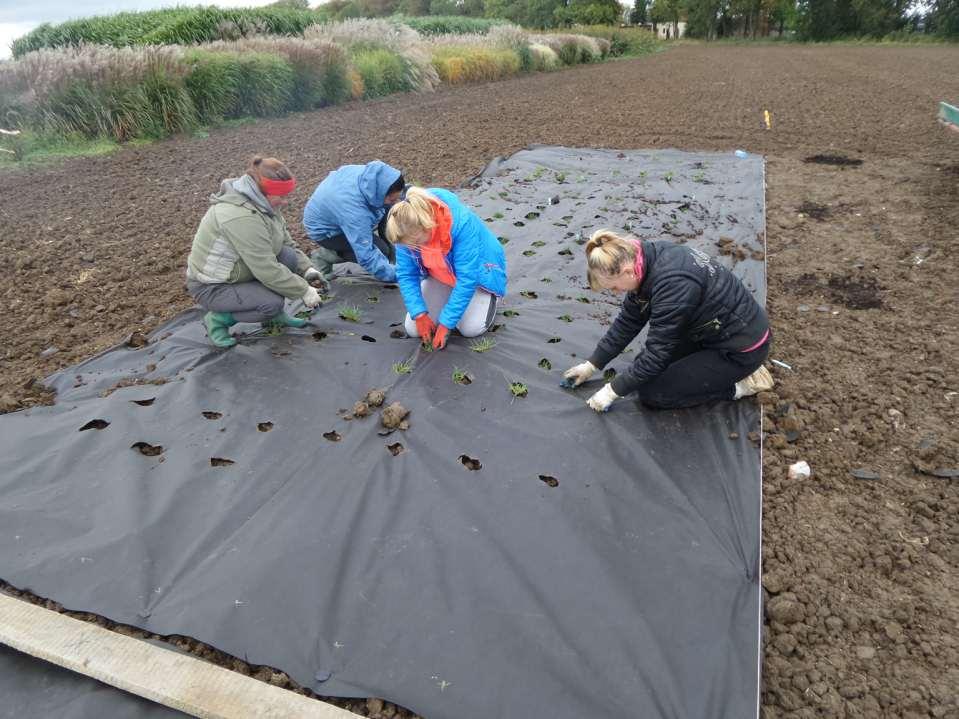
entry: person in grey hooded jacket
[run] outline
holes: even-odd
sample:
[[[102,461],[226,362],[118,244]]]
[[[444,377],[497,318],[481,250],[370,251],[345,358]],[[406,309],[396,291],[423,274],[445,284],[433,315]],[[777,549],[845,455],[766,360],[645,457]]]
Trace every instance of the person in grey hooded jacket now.
[[[382,228],[377,231],[391,205],[400,199],[404,186],[404,179],[400,171],[381,161],[375,160],[364,165],[345,165],[330,173],[317,187],[305,207],[303,221],[307,234],[319,247],[310,255],[313,263],[327,281],[332,278],[334,265],[345,262],[356,262],[377,279],[386,282],[395,282],[395,248],[385,237]]]

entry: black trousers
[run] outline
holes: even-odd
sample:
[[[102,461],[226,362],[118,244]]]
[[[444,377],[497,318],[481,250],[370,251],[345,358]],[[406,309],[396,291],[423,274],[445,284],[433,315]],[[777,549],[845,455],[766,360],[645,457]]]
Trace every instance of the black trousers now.
[[[345,236],[338,235],[320,241],[318,244],[335,252],[348,262],[356,262],[355,253]],[[395,246],[386,239],[385,227],[386,223],[386,215],[378,226],[377,231],[373,235],[374,244],[383,254],[392,265],[396,263]]]
[[[756,371],[768,357],[772,340],[771,335],[764,344],[750,352],[743,352],[719,349],[706,349],[699,345],[691,343],[682,345],[674,355],[673,361],[663,373],[641,385],[638,390],[640,402],[649,407],[663,409],[691,407],[715,400],[732,400],[735,393],[735,383]]]

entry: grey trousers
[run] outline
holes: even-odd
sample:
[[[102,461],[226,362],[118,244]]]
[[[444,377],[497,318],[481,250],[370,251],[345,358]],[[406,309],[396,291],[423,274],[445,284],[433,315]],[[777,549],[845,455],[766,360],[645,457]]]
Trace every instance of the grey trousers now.
[[[238,322],[263,322],[283,312],[285,298],[257,281],[234,283],[210,284],[187,280],[187,290],[193,299],[206,311],[230,313]],[[276,259],[297,274],[297,255],[291,248],[284,247]]]
[[[493,323],[495,316],[497,298],[484,290],[477,288],[466,310],[455,328],[465,337],[476,337],[486,332]],[[429,277],[421,282],[421,291],[430,316],[435,322],[438,318],[450,297],[453,288]],[[405,320],[405,329],[409,337],[419,337],[415,321],[407,312]]]

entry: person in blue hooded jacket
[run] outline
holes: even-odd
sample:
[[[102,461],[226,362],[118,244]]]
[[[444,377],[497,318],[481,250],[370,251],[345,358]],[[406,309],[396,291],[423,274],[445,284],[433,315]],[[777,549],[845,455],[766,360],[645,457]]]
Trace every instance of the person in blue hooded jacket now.
[[[389,212],[386,228],[388,239],[397,245],[397,279],[408,313],[405,320],[406,333],[437,349],[445,348],[450,331],[456,328],[464,337],[474,337],[485,333],[493,323],[498,299],[505,295],[507,282],[505,252],[497,239],[477,215],[464,205],[454,193],[444,189],[410,187],[404,199],[396,203]]]
[[[388,207],[400,198],[404,185],[402,173],[384,162],[376,160],[363,165],[345,165],[330,173],[316,188],[305,207],[303,221],[307,234],[319,246],[309,257],[327,282],[333,277],[333,265],[345,262],[356,262],[376,278],[385,282],[395,282],[395,249],[376,229],[384,218]]]

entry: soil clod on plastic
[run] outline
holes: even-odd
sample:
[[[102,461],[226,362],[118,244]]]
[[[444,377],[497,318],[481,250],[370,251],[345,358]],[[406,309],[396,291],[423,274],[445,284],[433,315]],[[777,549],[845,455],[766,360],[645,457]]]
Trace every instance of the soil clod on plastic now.
[[[461,463],[469,470],[473,471],[477,471],[482,468],[482,464],[478,459],[472,458],[465,454],[463,454],[458,458]]]
[[[102,419],[93,419],[88,422],[77,431],[84,431],[92,429],[99,430],[104,429],[110,425],[110,422]]]

